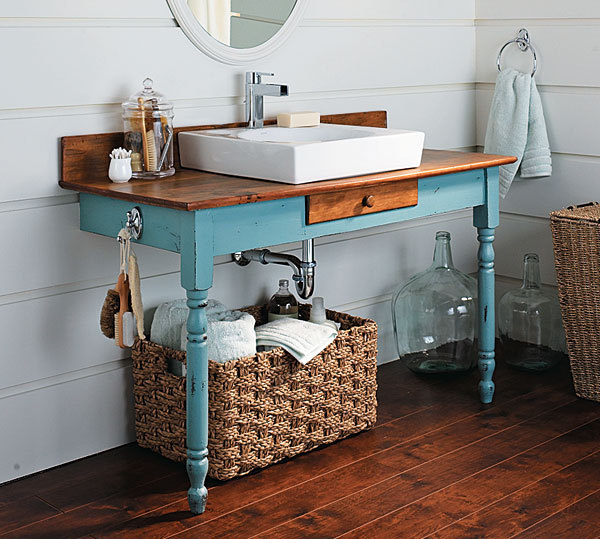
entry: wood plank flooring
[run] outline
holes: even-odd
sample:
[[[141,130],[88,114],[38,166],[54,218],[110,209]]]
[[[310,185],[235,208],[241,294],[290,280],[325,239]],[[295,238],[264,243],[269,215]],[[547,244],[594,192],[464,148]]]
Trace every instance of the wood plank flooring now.
[[[600,538],[600,404],[575,397],[568,364],[537,376],[510,370],[499,361],[496,377],[497,393],[492,405],[480,405],[475,389],[479,373],[449,378],[418,378],[397,361],[380,367],[378,423],[372,430],[238,479],[225,482],[209,481],[209,503],[205,514],[193,517],[187,510],[186,492],[188,484],[184,468],[132,444],[0,486],[0,536],[9,538],[179,538],[366,538],[481,538]]]

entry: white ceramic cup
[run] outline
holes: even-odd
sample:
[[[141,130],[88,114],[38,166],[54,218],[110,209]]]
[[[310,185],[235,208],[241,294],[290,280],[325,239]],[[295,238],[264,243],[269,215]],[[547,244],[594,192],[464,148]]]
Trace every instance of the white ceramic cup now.
[[[129,181],[132,177],[131,158],[111,158],[108,174],[111,180],[116,183],[124,183]]]

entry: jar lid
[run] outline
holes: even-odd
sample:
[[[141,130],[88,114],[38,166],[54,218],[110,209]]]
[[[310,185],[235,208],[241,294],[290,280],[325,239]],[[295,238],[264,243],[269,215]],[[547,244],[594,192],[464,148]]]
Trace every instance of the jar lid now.
[[[140,105],[147,107],[151,107],[156,110],[173,110],[173,104],[165,99],[164,93],[156,92],[153,88],[153,81],[150,77],[143,80],[143,89],[129,97],[128,101],[122,103],[123,109],[139,109]]]

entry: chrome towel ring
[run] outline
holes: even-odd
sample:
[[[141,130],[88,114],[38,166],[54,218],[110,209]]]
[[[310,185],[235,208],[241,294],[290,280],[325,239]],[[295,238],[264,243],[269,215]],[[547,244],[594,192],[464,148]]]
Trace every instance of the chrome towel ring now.
[[[531,74],[532,78],[537,70],[537,59],[536,52],[532,44],[531,45],[529,34],[526,28],[521,28],[518,33],[517,37],[509,41],[501,48],[497,57],[497,65],[498,71],[501,71],[501,57],[503,52],[506,47],[512,43],[516,43],[521,51],[525,52],[528,50],[530,50],[533,56],[533,66]]]

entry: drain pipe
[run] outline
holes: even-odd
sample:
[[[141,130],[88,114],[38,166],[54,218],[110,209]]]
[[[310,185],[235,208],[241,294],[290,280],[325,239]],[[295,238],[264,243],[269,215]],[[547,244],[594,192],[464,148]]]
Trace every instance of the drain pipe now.
[[[260,262],[262,265],[271,264],[287,265],[292,268],[293,272],[292,278],[296,285],[296,290],[301,299],[307,299],[311,297],[314,291],[314,281],[316,261],[314,259],[314,239],[302,240],[302,260],[293,255],[272,252],[268,249],[250,250],[234,253],[233,256],[236,263],[241,266],[246,266],[252,261]]]

